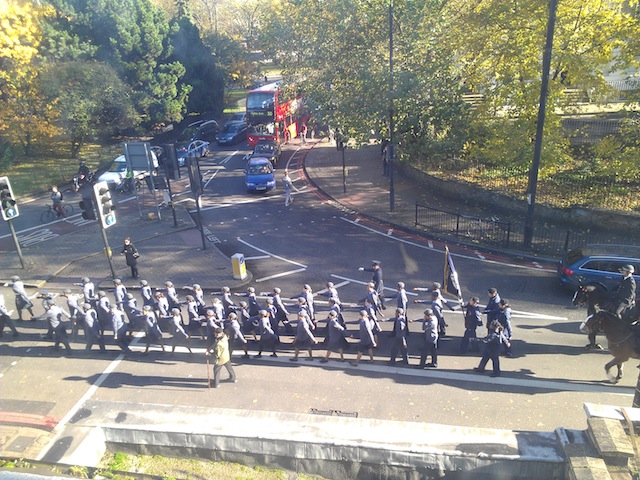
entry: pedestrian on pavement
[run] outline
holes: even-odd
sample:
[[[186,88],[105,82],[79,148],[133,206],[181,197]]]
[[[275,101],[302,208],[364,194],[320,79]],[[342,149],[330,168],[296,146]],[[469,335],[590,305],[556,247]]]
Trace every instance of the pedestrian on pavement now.
[[[381,266],[381,262],[378,260],[372,260],[372,268],[359,267],[358,271],[365,271],[372,272],[372,276],[371,280],[374,284],[376,293],[377,292],[380,304],[376,308],[386,309],[385,305],[384,292],[384,288],[383,275]]]
[[[131,238],[127,236],[124,240],[124,244],[120,255],[124,255],[126,260],[126,264],[131,268],[131,274],[132,278],[138,278],[139,274],[137,264],[140,256],[138,251],[134,245],[131,241]]]
[[[498,319],[498,315],[500,311],[499,303],[500,301],[500,296],[496,288],[492,287],[488,289],[488,295],[489,299],[482,314],[487,314],[486,327],[489,330],[489,326],[493,321]]]
[[[15,297],[15,303],[18,316],[18,321],[23,321],[22,310],[26,309],[31,315],[31,321],[35,316],[33,310],[33,304],[30,299],[26,292],[24,285],[19,276],[15,275],[11,277],[12,287]]]
[[[100,332],[97,312],[90,303],[84,303],[83,310],[82,320],[84,324],[85,339],[86,345],[85,350],[90,350],[95,343],[98,343],[101,352],[105,352],[106,350],[104,339]]]
[[[261,358],[263,350],[268,349],[272,350],[271,357],[277,357],[276,348],[278,342],[278,338],[273,329],[270,317],[272,315],[266,310],[259,310],[259,319],[260,339],[258,345],[259,350],[257,355],[253,358]]]
[[[302,145],[306,145],[307,127],[307,126],[304,122],[301,126],[300,133],[301,143]]]
[[[186,300],[187,317],[188,321],[186,325],[180,314],[180,323],[182,328],[189,331],[189,335],[200,334],[202,338],[206,338],[202,329],[202,321],[204,318],[200,313],[199,306],[197,301],[194,296],[189,294],[185,296]],[[180,313],[180,309],[172,309],[171,313],[173,317],[171,321],[175,318],[174,310],[178,310]]]
[[[474,371],[482,373],[484,371],[489,359],[492,361],[493,371],[490,377],[499,377],[501,374],[499,356],[502,344],[507,344],[508,340],[504,336],[502,332],[502,327],[498,320],[493,320],[489,325],[489,335],[481,341],[485,344],[485,349],[482,357],[479,366],[474,368]]]
[[[206,355],[214,355],[214,365],[213,369],[214,377],[214,381],[213,388],[218,388],[220,381],[220,374],[222,367],[225,367],[229,375],[228,381],[232,383],[237,383],[237,378],[231,363],[231,357],[229,347],[229,342],[227,336],[222,328],[218,328],[215,332],[215,341],[211,348],[207,349]]]
[[[140,282],[141,290],[141,294],[143,302],[143,306],[145,305],[154,306],[155,302],[153,294],[152,289],[149,285],[147,280],[141,280]]]
[[[383,167],[383,176],[388,176],[389,174],[388,150],[389,146],[389,140],[386,138],[384,138],[381,143],[381,155]]]
[[[408,365],[408,350],[407,339],[408,327],[403,308],[396,308],[393,329],[391,333],[392,339],[390,363],[391,365],[395,364],[398,353],[400,353],[404,364]]]
[[[504,353],[507,358],[512,356],[511,346],[512,336],[511,313],[511,309],[509,303],[507,299],[502,298],[499,303],[500,311],[498,315],[498,320],[502,328],[503,334],[507,341],[503,343],[504,347]]]
[[[289,205],[289,203],[293,203],[293,199],[292,195],[293,185],[291,178],[290,179],[288,170],[284,170],[284,175],[282,181],[283,189],[285,193],[285,204],[284,202],[285,207]]]
[[[294,341],[294,357],[290,358],[290,361],[298,361],[299,353],[301,349],[307,349],[309,356],[304,360],[313,361],[312,347],[318,343],[311,330],[312,329],[312,325],[308,317],[305,312],[300,312],[298,315],[298,319],[296,331],[296,335]]]
[[[422,325],[423,341],[420,362],[418,368],[424,369],[425,367],[430,368],[437,368],[438,364],[438,357],[437,353],[438,347],[438,321],[432,309],[425,309]],[[431,363],[426,363],[427,356],[431,356]]]
[[[188,349],[189,354],[192,354],[192,351],[189,345],[189,341],[190,337],[186,332],[184,328],[180,309],[172,309],[171,325],[173,330],[172,335],[172,348],[171,352],[174,353],[177,346],[183,346]]]
[[[114,297],[115,303],[119,309],[123,309],[126,300],[127,290],[121,279],[117,278],[113,280],[114,286]]]
[[[0,294],[0,338],[3,338],[4,327],[8,326],[12,332],[13,337],[18,337],[19,333],[16,328],[16,325],[10,317],[9,312],[5,305],[4,295]]]
[[[469,349],[471,342],[475,342],[477,339],[477,335],[476,331],[478,327],[481,327],[483,323],[481,313],[478,305],[479,301],[479,297],[472,297],[467,304],[464,305],[464,319],[465,331],[460,343],[460,353],[465,354]]]
[[[67,332],[63,317],[70,319],[70,314],[61,307],[55,304],[54,299],[49,299],[47,302],[47,309],[45,315],[53,332],[55,343],[53,347],[54,350],[60,350],[60,342],[65,346],[67,356],[68,355],[72,355],[72,351],[69,344]]]
[[[50,197],[53,203],[52,207],[58,217],[67,218],[65,213],[62,205],[63,201],[63,194],[59,191],[57,186],[51,186],[51,193]]]
[[[328,335],[327,350],[325,357],[321,359],[321,363],[326,363],[331,355],[332,351],[340,354],[340,361],[344,361],[344,344],[346,331],[345,327],[341,325],[339,320],[335,311],[330,311],[328,316],[327,335]]]
[[[145,306],[143,309],[145,332],[146,347],[143,355],[147,355],[152,343],[160,344],[163,352],[165,352],[163,337],[163,333],[159,326],[158,321],[151,307]]]
[[[366,310],[361,310],[359,316],[359,329],[360,341],[357,347],[358,350],[356,359],[352,363],[353,366],[357,366],[364,352],[369,353],[370,361],[373,362],[373,348],[377,348],[377,343],[375,339],[372,327],[372,323]]]
[[[118,309],[116,305],[110,305],[109,310],[111,318],[112,327],[114,334],[114,342],[120,347],[123,352],[127,353],[131,351],[128,345],[128,340],[127,336],[129,329],[125,319],[124,313]]]

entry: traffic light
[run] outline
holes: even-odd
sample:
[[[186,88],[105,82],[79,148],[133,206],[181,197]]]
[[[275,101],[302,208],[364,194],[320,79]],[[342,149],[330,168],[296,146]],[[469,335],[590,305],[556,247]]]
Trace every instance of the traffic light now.
[[[115,208],[112,201],[111,192],[107,183],[108,182],[99,182],[93,186],[97,203],[96,208],[102,224],[103,228],[108,228],[116,223]]]
[[[13,219],[19,216],[19,212],[8,177],[0,177],[0,202],[2,210],[2,216],[5,221]]]
[[[80,202],[79,201],[79,206],[82,211],[82,218],[86,220],[96,220],[96,215],[94,210],[93,201],[92,197],[87,192]]]

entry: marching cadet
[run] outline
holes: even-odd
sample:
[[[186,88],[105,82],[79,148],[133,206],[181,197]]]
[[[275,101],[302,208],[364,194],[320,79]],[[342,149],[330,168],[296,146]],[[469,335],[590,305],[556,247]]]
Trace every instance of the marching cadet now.
[[[469,344],[477,339],[477,332],[476,334],[477,327],[482,326],[482,319],[480,310],[478,305],[479,301],[479,297],[472,297],[466,305],[464,305],[464,313],[465,331],[460,343],[460,353],[465,354],[469,349]]]
[[[96,311],[97,310],[100,327],[102,335],[104,335],[104,331],[113,323],[112,314],[110,308],[110,303],[104,291],[99,291]]]
[[[224,309],[224,313],[225,319],[231,312],[235,312],[236,306],[232,298],[232,295],[229,286],[224,286],[221,292],[216,292],[216,294],[222,294],[222,304]]]
[[[381,262],[378,260],[372,260],[372,268],[359,267],[358,270],[363,271],[372,272],[372,276],[371,281],[374,285],[379,298],[379,306],[382,310],[386,309],[385,304],[383,274],[382,275]]]
[[[485,349],[479,365],[472,370],[480,373],[484,372],[489,359],[492,361],[493,371],[490,377],[498,377],[501,375],[499,358],[500,349],[502,344],[508,345],[509,343],[502,333],[502,327],[498,320],[493,320],[489,325],[489,332],[486,338],[481,341],[485,344]]]
[[[166,312],[163,316],[168,317],[170,313],[169,308],[180,308],[180,301],[176,289],[174,285],[171,281],[165,281],[165,288],[166,296],[169,306]]]
[[[113,280],[115,288],[114,293],[115,304],[117,305],[119,309],[123,309],[126,297],[127,291],[126,287],[125,287],[120,279],[117,278]]]
[[[146,347],[143,355],[147,355],[152,342],[160,344],[163,352],[165,352],[163,337],[163,333],[158,324],[155,314],[149,306],[144,306],[143,311],[145,330],[146,336],[145,334]]]
[[[84,324],[85,337],[86,345],[85,350],[91,350],[92,346],[97,342],[101,352],[105,352],[106,350],[104,339],[100,332],[97,312],[90,303],[84,303],[83,307],[82,320]]]
[[[13,334],[13,337],[18,337],[19,333],[16,328],[15,324],[11,318],[7,309],[5,305],[4,295],[0,294],[0,338],[4,337],[3,336],[4,327],[7,326],[10,328]]]
[[[186,300],[188,324],[188,328],[190,335],[194,332],[199,333],[204,339],[204,336],[201,327],[203,318],[200,314],[199,304],[193,295],[186,295]],[[181,316],[181,324],[183,328],[186,326]]]
[[[447,299],[443,296],[441,291],[442,285],[438,282],[433,282],[432,286],[431,288],[423,287],[414,287],[413,291],[437,293],[438,298],[443,306],[445,306],[452,311],[456,310],[449,304]],[[427,300],[414,300],[414,303],[432,303],[432,297]]]
[[[277,310],[274,304],[273,298],[269,297],[265,299],[265,309],[268,313],[271,326],[271,328],[277,337],[279,342],[279,326],[277,318]]]
[[[334,299],[337,305],[341,305],[339,294],[333,282],[329,281],[327,282],[326,283],[326,291],[321,295],[326,296],[330,299],[328,300]]]
[[[114,336],[115,343],[120,347],[123,352],[127,353],[131,352],[128,345],[127,334],[129,330],[128,325],[125,320],[124,313],[118,309],[116,305],[110,305],[109,308]]]
[[[370,357],[370,361],[373,362],[373,348],[377,348],[377,343],[373,334],[372,325],[369,315],[366,310],[361,310],[359,316],[359,323],[360,341],[358,345],[358,351],[356,359],[352,364],[353,366],[357,366],[364,352],[368,353]]]
[[[218,318],[214,310],[209,309],[205,312],[206,330],[206,337],[208,345],[212,345],[215,339],[215,330],[223,326],[222,323]]]
[[[172,307],[169,300],[162,291],[156,291],[155,295],[156,301],[154,306],[156,314],[159,318],[168,318],[170,315],[170,308],[179,308],[179,305],[177,305]]]
[[[315,312],[314,297],[312,289],[309,284],[303,284],[303,291],[296,297],[292,297],[292,299],[297,298],[299,304],[299,298],[303,298],[305,301],[307,310],[310,318],[312,322],[316,325]]]
[[[225,323],[225,330],[229,339],[229,343],[230,355],[234,354],[233,353],[234,347],[238,346],[243,348],[244,352],[243,358],[249,358],[247,346],[247,341],[241,331],[240,325],[237,319],[237,315],[235,312],[231,312],[228,317],[227,321]]]
[[[70,314],[71,318],[72,326],[72,336],[75,340],[81,327],[84,330],[83,323],[80,318],[81,314],[81,310],[78,302],[79,296],[73,293],[72,293],[71,289],[64,289],[62,296],[66,298],[68,310]]]
[[[288,317],[289,313],[286,307],[281,298],[281,289],[278,287],[274,287],[272,295],[273,304],[276,310],[276,314],[275,319],[277,326],[281,322],[285,327],[285,331],[288,333],[292,332],[293,329],[289,322]]]
[[[147,280],[142,280],[140,281],[142,300],[143,298],[143,306],[145,305],[154,306],[155,302],[152,290],[149,285]]]
[[[380,313],[380,301],[377,293],[375,289],[375,285],[373,282],[369,282],[366,287],[367,289],[367,295],[360,302],[364,305],[367,300],[370,304],[376,311],[375,314]]]
[[[272,327],[271,314],[266,310],[259,310],[259,317],[260,339],[258,344],[259,350],[258,354],[253,358],[261,358],[264,349],[272,349],[271,357],[277,357],[276,348],[278,342],[278,338]]]
[[[482,314],[487,314],[486,326],[489,330],[489,326],[493,321],[498,319],[498,315],[500,311],[499,303],[500,301],[500,296],[496,288],[492,287],[488,289],[488,293],[489,299]]]
[[[171,320],[171,324],[173,329],[172,342],[172,348],[171,352],[174,353],[176,346],[185,346],[189,352],[189,354],[192,354],[192,351],[189,345],[189,341],[190,337],[186,332],[184,328],[180,309],[175,308],[171,310],[172,315]]]
[[[33,321],[35,316],[33,312],[33,304],[30,299],[25,289],[24,284],[17,275],[11,276],[12,288],[15,295],[15,304],[18,316],[18,321],[23,321],[22,310],[25,309],[29,312],[31,316],[31,320]]]
[[[437,368],[437,362],[438,358],[437,354],[438,342],[438,321],[432,309],[425,309],[422,325],[423,342],[420,362],[418,368]],[[431,363],[426,363],[427,356],[431,356]]]
[[[141,330],[143,326],[141,321],[142,311],[138,306],[137,301],[131,293],[126,293],[126,299],[123,309],[128,319],[130,328],[129,333],[131,334],[135,331]]]
[[[365,299],[364,303],[365,305],[364,310],[367,314],[375,340],[375,344],[374,348],[376,348],[378,343],[378,334],[382,332],[382,330],[378,321],[377,316],[378,310],[374,306],[369,299]]]
[[[500,311],[498,315],[498,320],[502,327],[502,332],[505,338],[506,338],[506,342],[503,342],[505,355],[507,357],[512,357],[511,344],[512,334],[511,313],[511,309],[508,300],[502,298],[499,303]]]
[[[202,315],[206,307],[206,303],[204,299],[204,293],[200,285],[194,282],[193,286],[184,286],[183,289],[190,291],[192,296],[195,300],[197,305],[198,312]]]
[[[392,333],[392,338],[391,355],[389,364],[393,365],[395,364],[398,353],[402,355],[403,363],[408,364],[408,358],[407,335],[408,327],[407,322],[404,316],[405,311],[401,308],[396,308],[393,328]]]
[[[327,329],[328,338],[327,347],[327,351],[325,357],[321,359],[321,363],[326,363],[331,355],[332,351],[340,354],[340,361],[344,361],[344,345],[346,329],[340,322],[336,313],[333,309],[329,313]]]
[[[247,299],[249,315],[252,317],[259,315],[260,308],[256,297],[255,288],[253,287],[248,287],[246,293],[237,293],[234,295],[241,297],[246,297]]]
[[[408,298],[406,293],[405,286],[404,282],[397,282],[397,292],[393,296],[385,298],[388,300],[396,299],[397,308],[403,310],[403,312],[408,313]]]
[[[95,289],[94,283],[87,277],[83,277],[80,284],[73,284],[78,285],[82,287],[82,290],[84,298],[84,303],[91,303],[95,309],[96,304]]]
[[[441,338],[446,336],[446,327],[448,326],[445,321],[443,311],[443,306],[441,301],[440,296],[437,291],[431,291],[431,309],[433,312],[433,314],[437,320],[438,326],[438,334]]]
[[[62,317],[71,318],[70,314],[61,307],[55,304],[53,298],[46,301],[47,304],[45,316],[49,323],[55,337],[55,344],[53,347],[54,350],[59,350],[61,342],[65,346],[67,355],[72,355],[72,351],[69,344],[68,337],[65,324]]]
[[[295,352],[293,357],[288,360],[293,361],[298,361],[298,356],[301,349],[307,349],[309,356],[304,360],[313,361],[312,347],[318,343],[311,331],[312,325],[305,311],[303,311],[298,313],[298,319],[294,343]]]
[[[235,312],[238,316],[238,320],[242,332],[245,336],[251,333],[253,336],[253,340],[257,342],[258,338],[259,328],[258,315],[254,316],[251,316],[248,309],[249,307],[246,301],[240,301],[238,310]]]

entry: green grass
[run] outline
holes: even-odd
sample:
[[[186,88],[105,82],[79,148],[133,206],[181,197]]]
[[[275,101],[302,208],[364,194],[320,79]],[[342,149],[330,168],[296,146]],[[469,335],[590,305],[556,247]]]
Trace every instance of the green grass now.
[[[33,152],[29,157],[25,157],[19,149],[12,149],[11,157],[0,166],[0,176],[8,176],[17,199],[30,195],[49,191],[52,185],[62,186],[69,183],[78,170],[79,161],[83,159],[92,171],[109,164],[115,157],[122,154],[122,143],[108,145],[88,144],[83,147],[78,159],[70,157],[67,145],[60,142],[53,141],[45,145],[37,145],[33,147]]]
[[[225,107],[223,113],[226,114],[230,114],[244,111],[245,109],[244,101],[246,97],[246,90],[230,90],[225,93]]]

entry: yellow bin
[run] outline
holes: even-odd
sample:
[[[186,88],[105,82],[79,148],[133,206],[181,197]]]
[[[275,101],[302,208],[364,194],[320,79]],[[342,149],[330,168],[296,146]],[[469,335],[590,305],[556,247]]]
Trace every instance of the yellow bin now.
[[[247,277],[246,265],[245,262],[244,255],[240,253],[235,253],[231,258],[234,279],[243,280]]]

